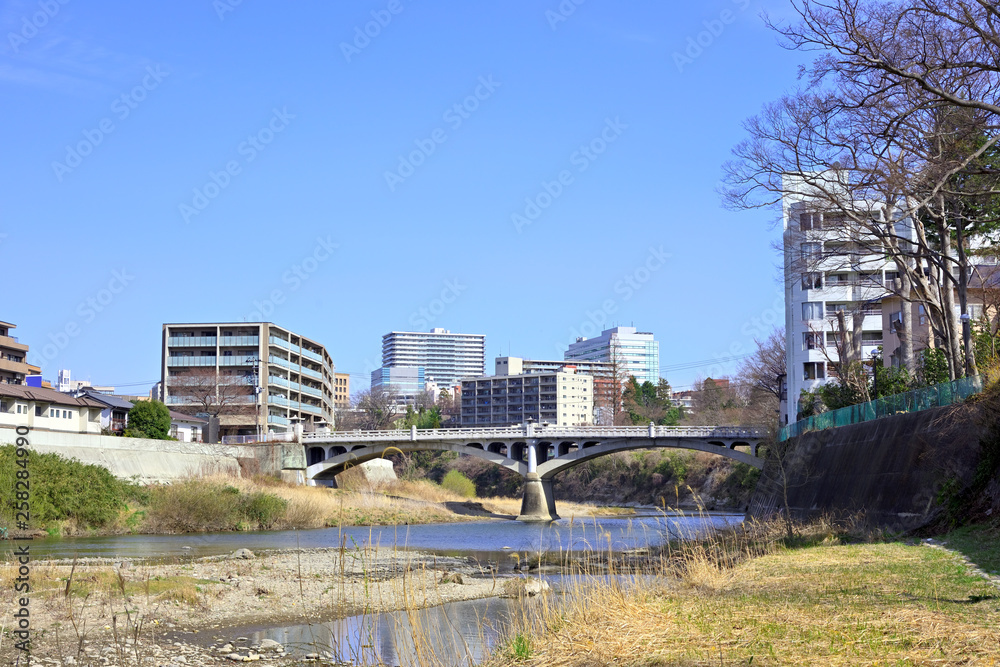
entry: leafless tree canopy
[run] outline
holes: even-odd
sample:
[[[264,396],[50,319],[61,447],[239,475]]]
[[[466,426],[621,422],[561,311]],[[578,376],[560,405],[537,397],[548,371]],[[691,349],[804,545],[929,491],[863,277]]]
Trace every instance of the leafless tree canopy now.
[[[385,430],[391,428],[401,413],[397,404],[397,396],[395,391],[390,388],[382,387],[376,387],[371,389],[360,392],[357,399],[357,428],[364,430]]]
[[[217,374],[215,368],[203,367],[189,369],[178,375],[173,375],[168,378],[172,395],[185,398],[189,403],[187,409],[213,416],[253,414],[256,409],[254,387],[247,378],[232,371],[223,371]]]
[[[905,302],[925,305],[933,333],[941,340],[953,377],[976,370],[966,333],[964,348],[956,310],[966,311],[972,251],[992,242],[997,225],[994,206],[985,205],[1000,193],[997,143],[1000,137],[1000,10],[995,0],[912,0],[903,3],[872,0],[794,1],[799,20],[790,25],[770,24],[792,49],[816,51],[818,56],[801,72],[802,85],[746,122],[748,138],[733,149],[736,159],[726,165],[725,201],[734,208],[779,206],[786,195],[806,196],[812,209],[836,218],[842,238],[836,240],[834,254],[850,257],[882,256],[894,264],[896,277],[885,286]],[[909,308],[904,308],[900,325],[903,365],[914,371]],[[823,259],[803,246],[798,269],[802,272]],[[808,230],[803,235],[793,247],[808,243]]]

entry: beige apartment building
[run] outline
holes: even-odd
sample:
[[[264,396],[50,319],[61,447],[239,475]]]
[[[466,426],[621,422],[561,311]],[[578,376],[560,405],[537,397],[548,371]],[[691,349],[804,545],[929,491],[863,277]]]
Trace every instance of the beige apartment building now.
[[[27,376],[38,372],[37,367],[30,366],[27,362],[27,357],[29,346],[20,342],[17,338],[11,335],[11,330],[17,327],[14,324],[0,321],[0,383],[23,385]]]
[[[560,371],[475,378],[461,381],[461,426],[500,426],[520,424],[529,421],[560,426],[593,425],[594,399],[594,377],[577,373],[569,368]]]
[[[205,403],[214,401],[213,409],[220,409],[220,434],[224,436],[251,436],[259,434],[291,432],[299,423],[306,432],[334,426],[335,368],[325,346],[272,323],[242,323],[176,323],[163,325],[161,364],[163,401],[172,409],[194,414],[206,411]]]
[[[334,403],[335,407],[343,409],[350,408],[350,375],[345,373],[335,373],[334,390]]]

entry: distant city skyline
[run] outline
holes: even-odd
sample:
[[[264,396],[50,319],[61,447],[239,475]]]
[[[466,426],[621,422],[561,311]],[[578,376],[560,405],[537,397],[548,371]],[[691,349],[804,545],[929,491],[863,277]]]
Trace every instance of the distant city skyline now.
[[[322,343],[357,391],[381,365],[379,339],[387,331],[438,328],[486,334],[486,354],[557,360],[576,338],[619,324],[654,332],[660,342],[660,374],[680,389],[701,377],[736,372],[736,361],[783,319],[769,315],[782,296],[775,212],[724,211],[716,191],[722,165],[744,135],[741,122],[787,90],[804,55],[783,50],[758,15],[765,10],[778,21],[791,11],[784,0],[725,0],[669,6],[647,0],[629,4],[583,3],[567,16],[553,0],[531,0],[515,7],[400,2],[391,22],[372,30],[369,25],[386,4],[305,3],[293,9],[259,4],[128,6],[101,1],[64,4],[40,26],[25,27],[40,10],[37,1],[11,0],[0,13],[4,57],[0,88],[8,112],[0,132],[7,158],[0,166],[0,253],[11,276],[32,280],[5,300],[0,318],[12,322],[47,379],[68,368],[75,377],[142,395],[159,379],[160,329],[165,322],[273,322]]]

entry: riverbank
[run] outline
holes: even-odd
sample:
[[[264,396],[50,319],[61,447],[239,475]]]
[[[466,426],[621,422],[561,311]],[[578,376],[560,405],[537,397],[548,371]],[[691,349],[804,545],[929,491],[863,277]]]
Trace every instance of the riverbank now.
[[[496,596],[502,592],[504,580],[464,559],[383,548],[365,548],[345,544],[344,548],[296,550],[257,554],[242,550],[231,555],[165,564],[91,560],[38,562],[32,565],[31,623],[34,630],[33,655],[59,665],[151,665],[172,664],[210,665],[231,663],[230,652],[247,656],[250,646],[237,642],[229,652],[221,649],[236,639],[222,629],[232,627],[289,625],[318,622],[363,613],[422,608],[453,601]],[[0,567],[0,608],[7,619],[15,608],[13,579],[18,575],[14,564]],[[0,641],[0,664],[12,664],[17,656],[8,630]],[[281,659],[284,655],[271,649],[264,658]],[[221,641],[212,641],[217,631]]]
[[[982,572],[962,556],[933,541],[856,541],[862,536],[823,525],[798,529],[795,538],[717,541],[670,555],[673,567],[633,585],[592,580],[561,605],[546,606],[540,617],[525,616],[513,631],[512,638],[489,662],[490,667],[584,665],[817,665],[932,664],[993,665],[1000,650],[1000,576]]]

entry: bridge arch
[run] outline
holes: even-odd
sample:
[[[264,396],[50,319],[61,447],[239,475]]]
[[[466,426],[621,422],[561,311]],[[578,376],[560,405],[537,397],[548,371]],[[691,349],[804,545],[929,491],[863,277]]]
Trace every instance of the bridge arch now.
[[[460,444],[437,442],[416,441],[403,443],[399,442],[387,443],[380,443],[374,446],[366,445],[353,446],[350,451],[308,465],[306,469],[306,478],[317,480],[329,480],[350,467],[368,461],[384,457],[387,452],[401,451],[407,453],[422,451],[449,451],[476,457],[504,467],[523,476],[527,474],[527,467],[524,462],[511,459],[503,453],[491,451],[494,445],[502,443],[491,443],[488,449],[483,449],[481,443]]]
[[[681,443],[675,439],[658,438],[653,441],[619,438],[597,443],[586,443],[575,451],[538,465],[537,470],[539,477],[543,480],[550,480],[562,472],[591,459],[623,451],[669,448],[702,451],[725,457],[759,468],[763,468],[763,461],[748,453],[733,449],[721,441],[706,441],[702,442],[686,440]],[[745,446],[750,443],[742,442]]]

